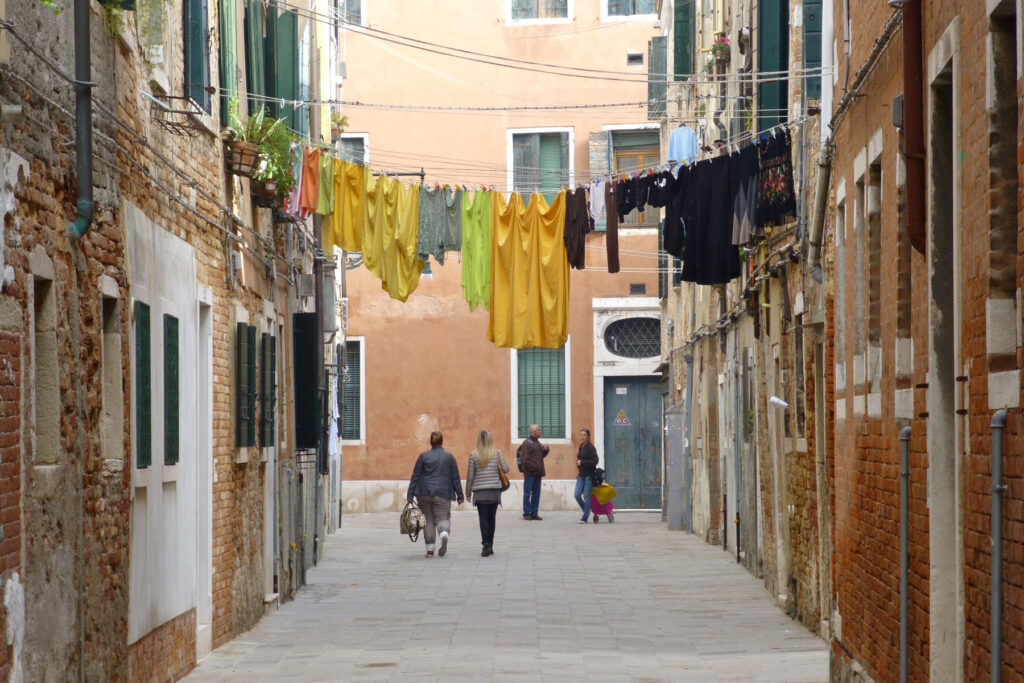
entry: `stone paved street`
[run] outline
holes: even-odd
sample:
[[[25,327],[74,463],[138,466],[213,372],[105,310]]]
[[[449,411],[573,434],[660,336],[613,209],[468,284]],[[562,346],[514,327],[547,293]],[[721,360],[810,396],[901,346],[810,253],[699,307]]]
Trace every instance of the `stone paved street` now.
[[[656,513],[619,513],[614,524],[578,525],[576,513],[545,513],[543,522],[525,522],[514,511],[499,511],[494,557],[481,558],[476,514],[470,509],[455,512],[448,557],[425,559],[422,539],[415,546],[397,532],[398,514],[350,515],[328,542],[324,559],[308,574],[309,584],[296,598],[205,659],[188,681],[339,680],[532,680],[825,681],[829,677],[826,644],[778,610],[757,580],[717,548],[685,534],[667,531]]]

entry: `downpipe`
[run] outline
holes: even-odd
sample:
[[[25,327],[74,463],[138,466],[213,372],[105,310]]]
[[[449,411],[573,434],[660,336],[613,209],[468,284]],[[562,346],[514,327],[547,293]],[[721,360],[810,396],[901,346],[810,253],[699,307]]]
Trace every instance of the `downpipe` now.
[[[815,193],[814,209],[809,237],[808,271],[814,281],[820,284],[823,280],[823,271],[820,261],[823,241],[825,216],[826,212],[831,172],[831,141],[827,138],[821,145],[818,161],[818,174]]]
[[[75,56],[76,130],[76,173],[77,193],[76,218],[67,228],[65,233],[68,239],[77,240],[84,236],[92,226],[94,213],[92,159],[92,113],[91,88],[95,85],[91,80],[90,0],[75,0],[74,10]]]
[[[911,426],[904,426],[900,433],[900,508],[899,512],[900,534],[900,575],[899,579],[900,601],[899,605],[900,613],[899,639],[900,644],[899,675],[899,683],[908,683],[908,628],[909,624],[908,601],[909,537],[909,521],[908,517],[909,491],[909,443],[912,433]]]
[[[997,683],[1001,680],[1001,656],[1002,596],[1002,549],[1003,495],[1007,488],[1002,479],[1003,471],[1003,440],[1007,419],[1007,410],[996,411],[991,422],[992,436],[992,487],[991,530],[992,541],[990,591],[991,600],[990,649],[990,682]]]

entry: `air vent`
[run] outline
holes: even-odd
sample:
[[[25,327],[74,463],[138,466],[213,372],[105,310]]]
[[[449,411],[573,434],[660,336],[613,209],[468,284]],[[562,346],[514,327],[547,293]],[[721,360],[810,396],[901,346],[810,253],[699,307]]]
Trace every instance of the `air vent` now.
[[[644,58],[643,53],[627,53],[627,66],[642,66],[644,63]]]
[[[642,296],[646,295],[646,283],[630,283],[630,288],[629,292],[630,296]]]

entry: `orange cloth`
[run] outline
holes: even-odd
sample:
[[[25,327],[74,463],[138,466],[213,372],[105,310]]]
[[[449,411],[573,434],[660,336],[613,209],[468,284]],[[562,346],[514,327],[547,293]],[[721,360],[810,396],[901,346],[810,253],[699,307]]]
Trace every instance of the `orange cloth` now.
[[[492,204],[491,293],[488,338],[499,347],[524,348],[538,347],[561,348],[568,339],[569,267],[564,241],[565,194],[563,190],[550,206],[541,194],[532,194],[529,206],[524,208],[521,194],[513,193],[507,202],[499,191],[493,193]]]
[[[302,169],[302,186],[300,198],[300,207],[311,212],[316,212],[319,200],[319,175],[321,150],[313,148],[304,149]]]

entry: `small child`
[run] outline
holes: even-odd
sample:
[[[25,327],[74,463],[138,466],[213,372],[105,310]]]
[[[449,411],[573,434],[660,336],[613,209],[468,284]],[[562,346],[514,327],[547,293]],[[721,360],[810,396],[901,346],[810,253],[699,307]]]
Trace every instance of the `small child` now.
[[[615,497],[617,493],[613,486],[605,481],[605,470],[601,468],[597,468],[593,476],[593,486],[591,498],[591,511],[593,515],[593,523],[599,523],[599,515],[603,515],[607,516],[609,523],[614,522],[614,505],[612,501]]]

